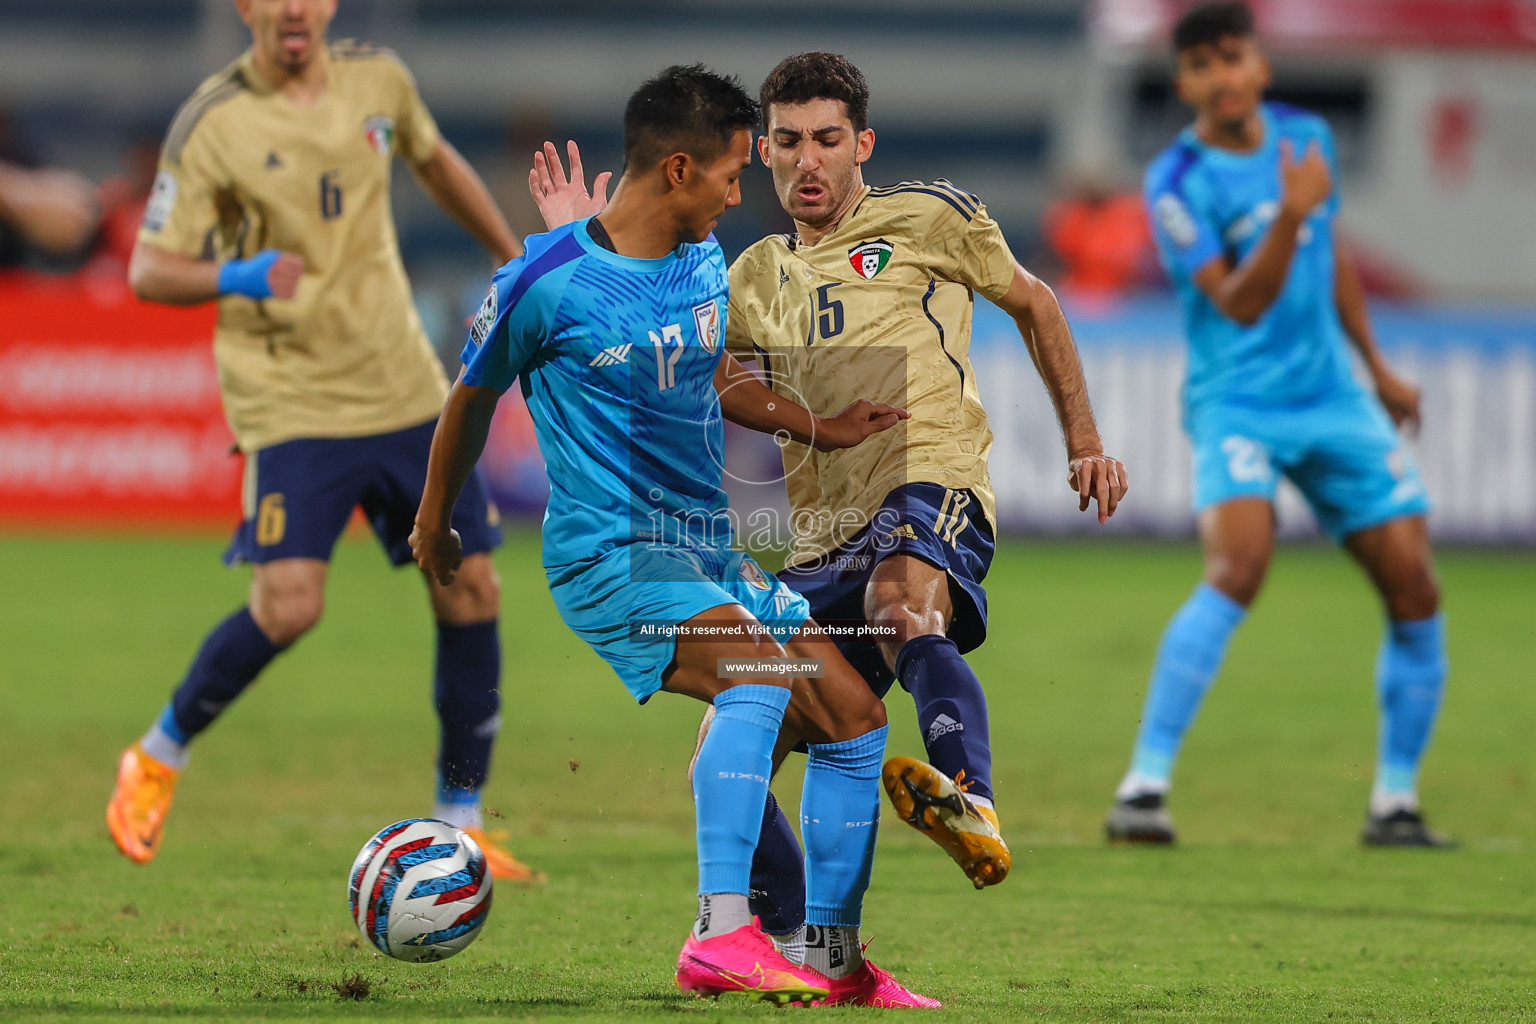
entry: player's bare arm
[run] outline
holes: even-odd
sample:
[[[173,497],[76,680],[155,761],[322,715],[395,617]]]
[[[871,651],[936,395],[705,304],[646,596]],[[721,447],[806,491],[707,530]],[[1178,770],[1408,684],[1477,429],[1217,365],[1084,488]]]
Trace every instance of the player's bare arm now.
[[[1345,246],[1336,245],[1335,288],[1337,310],[1346,334],[1362,356],[1371,374],[1380,400],[1397,425],[1416,432],[1420,422],[1420,393],[1418,388],[1395,373],[1377,345],[1369,317],[1364,288],[1353,260]]]
[[[557,149],[552,142],[545,142],[542,149],[534,154],[534,165],[529,174],[529,190],[547,227],[551,229],[582,218],[599,214],[607,207],[608,187],[613,173],[608,171],[600,172],[593,181],[591,191],[587,190],[579,148],[574,139],[567,142],[570,172],[568,177]]]
[[[822,451],[853,447],[872,435],[891,428],[911,414],[896,406],[859,400],[832,417],[817,416],[801,405],[774,392],[730,354],[726,352],[716,369],[715,384],[725,419],[764,433],[779,434]]]
[[[1296,160],[1289,140],[1281,140],[1282,202],[1264,237],[1243,262],[1234,268],[1226,257],[1215,258],[1197,271],[1193,279],[1202,292],[1227,316],[1246,326],[1256,322],[1273,303],[1281,291],[1298,243],[1298,233],[1312,211],[1329,196],[1332,186],[1328,165],[1318,144],[1313,142],[1302,159]]]
[[[1069,462],[1069,486],[1079,492],[1080,510],[1087,511],[1091,500],[1097,502],[1099,523],[1106,523],[1129,488],[1125,467],[1120,461],[1105,454],[1090,404],[1081,364],[1067,321],[1051,288],[1016,263],[1012,284],[998,305],[1013,318],[1054,405],[1067,447]]]
[[[241,294],[251,298],[292,299],[305,269],[302,256],[273,249],[264,250],[246,260],[232,260],[221,263],[188,257],[140,240],[135,245],[128,268],[130,287],[141,300],[176,305],[196,305],[213,301],[226,294]]]
[[[439,139],[430,158],[411,167],[421,185],[440,207],[469,232],[501,264],[522,255],[522,248],[477,172],[446,139]]]
[[[462,560],[462,543],[458,533],[450,527],[453,508],[483,450],[501,392],[493,388],[464,384],[462,373],[452,388],[434,433],[422,499],[409,540],[413,555],[422,571],[445,586],[452,582]]]

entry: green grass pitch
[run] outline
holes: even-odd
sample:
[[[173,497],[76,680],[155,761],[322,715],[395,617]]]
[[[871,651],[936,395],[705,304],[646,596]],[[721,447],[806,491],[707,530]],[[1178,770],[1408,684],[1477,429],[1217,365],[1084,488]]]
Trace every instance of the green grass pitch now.
[[[220,540],[0,538],[0,751],[0,1019],[489,1019],[570,1021],[765,1019],[777,1012],[867,1017],[871,1011],[802,1011],[684,999],[674,988],[670,967],[693,914],[692,808],[684,779],[698,708],[668,696],[637,709],[602,663],[558,622],[539,569],[536,537],[521,534],[502,551],[505,720],[487,800],[515,835],[515,850],[551,875],[537,891],[502,887],[481,940],[454,960],[426,966],[392,962],[365,949],[345,912],[345,873],[358,846],[383,823],[427,810],[435,736],[429,686],[431,633],[424,593],[410,572],[391,572],[372,543],[344,542],[332,570],[327,618],[198,743],[157,862],[136,868],[114,852],[101,819],[116,755],[155,715],[208,626],[243,600],[244,576],[216,566]],[[864,920],[874,959],[944,1002],[953,1021],[1536,1021],[1536,756],[1536,557],[1510,553],[1441,553],[1454,675],[1422,787],[1431,820],[1463,841],[1459,852],[1367,851],[1356,846],[1375,749],[1372,666],[1382,624],[1365,582],[1340,554],[1323,548],[1286,548],[1187,745],[1172,806],[1185,843],[1173,851],[1103,847],[1099,822],[1128,755],[1149,662],[1163,624],[1194,582],[1199,562],[1192,547],[1101,543],[1041,545],[1005,539],[991,578],[992,637],[972,661],[991,692],[1000,811],[1017,859],[1003,887],[977,894],[941,852],[887,813]],[[911,707],[894,695],[891,752],[921,754]],[[794,806],[800,772],[793,762],[775,788]]]

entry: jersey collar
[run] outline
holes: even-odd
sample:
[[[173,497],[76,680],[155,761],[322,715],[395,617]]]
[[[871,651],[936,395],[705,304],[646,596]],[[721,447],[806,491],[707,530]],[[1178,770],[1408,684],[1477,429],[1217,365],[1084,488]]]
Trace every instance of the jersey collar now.
[[[1215,163],[1236,166],[1273,162],[1278,151],[1279,134],[1278,126],[1268,103],[1261,103],[1259,109],[1263,132],[1260,145],[1253,151],[1244,153],[1206,144],[1198,137],[1192,124],[1184,128],[1180,134],[1181,141]]]
[[[813,249],[823,245],[833,238],[849,223],[854,219],[863,202],[873,187],[865,183],[857,198],[838,223],[817,242],[812,245],[807,245],[800,238],[798,233],[784,235],[787,246],[791,251],[798,251],[804,249]]]
[[[605,248],[589,235],[588,222],[591,218],[584,218],[571,224],[572,234],[585,253],[601,261],[622,269],[645,273],[655,273],[666,269],[678,262],[685,248],[682,244],[665,256],[653,259],[647,259],[624,256]]]
[[[239,71],[250,91],[259,96],[270,96],[277,91],[276,87],[262,76],[255,66],[253,49],[247,49],[237,60]],[[333,70],[330,58],[330,44],[328,43],[317,51],[315,60],[323,62],[326,66],[328,83]],[[331,86],[327,85],[327,94]]]

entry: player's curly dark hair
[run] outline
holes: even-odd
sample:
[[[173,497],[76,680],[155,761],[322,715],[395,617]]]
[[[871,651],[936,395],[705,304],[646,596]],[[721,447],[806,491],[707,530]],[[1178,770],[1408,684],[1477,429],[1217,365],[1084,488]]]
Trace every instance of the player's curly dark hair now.
[[[1219,0],[1193,6],[1180,17],[1174,26],[1172,38],[1174,52],[1179,53],[1203,45],[1214,44],[1223,38],[1231,37],[1248,38],[1254,35],[1254,15],[1249,5],[1241,0]]]
[[[869,88],[861,71],[843,55],[820,51],[812,51],[794,55],[784,59],[769,73],[760,90],[759,100],[766,130],[770,104],[797,104],[819,99],[842,101],[855,131],[863,131],[868,125]]]
[[[624,117],[624,159],[626,168],[646,168],[680,151],[701,160],[712,160],[724,152],[736,130],[753,128],[759,117],[758,104],[747,94],[737,78],[721,76],[701,64],[669,66],[644,83],[628,100]]]

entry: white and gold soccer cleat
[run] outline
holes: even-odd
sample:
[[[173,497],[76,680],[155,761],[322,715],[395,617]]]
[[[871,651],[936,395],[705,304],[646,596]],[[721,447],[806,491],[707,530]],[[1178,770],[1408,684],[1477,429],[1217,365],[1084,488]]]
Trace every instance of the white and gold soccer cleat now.
[[[1001,836],[995,810],[974,804],[954,781],[929,764],[910,757],[896,757],[884,765],[882,780],[896,810],[905,821],[934,840],[962,869],[977,889],[998,884],[1006,878],[1011,866],[1011,854]]]

